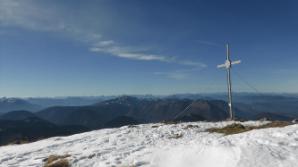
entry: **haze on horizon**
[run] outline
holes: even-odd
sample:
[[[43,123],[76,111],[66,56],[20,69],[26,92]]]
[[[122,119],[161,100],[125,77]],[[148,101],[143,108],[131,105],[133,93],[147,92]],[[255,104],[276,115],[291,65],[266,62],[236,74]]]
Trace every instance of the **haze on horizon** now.
[[[191,0],[187,1],[171,0],[160,1],[156,0],[147,1],[131,0],[126,1],[114,0],[81,0],[71,1],[49,0],[40,1],[36,0],[0,0],[0,96],[17,97],[78,96],[113,95],[130,94],[154,94],[199,93],[222,92],[226,91],[226,75],[224,71],[216,68],[216,65],[223,63],[225,59],[225,43],[231,43],[231,57],[235,60],[242,59],[242,64],[235,66],[232,72],[233,90],[240,92],[253,92],[251,88],[244,84],[243,78],[261,92],[285,92],[289,93],[298,92],[298,79],[297,75],[298,49],[298,2],[293,0],[274,0],[270,1],[260,0],[241,1],[233,0]]]

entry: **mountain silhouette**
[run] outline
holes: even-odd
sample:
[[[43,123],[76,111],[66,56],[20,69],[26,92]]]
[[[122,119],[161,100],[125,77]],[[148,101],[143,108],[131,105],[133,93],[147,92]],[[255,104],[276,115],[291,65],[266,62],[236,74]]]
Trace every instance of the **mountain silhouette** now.
[[[89,106],[51,107],[37,112],[36,115],[43,119],[50,121],[58,125],[73,125],[73,124],[85,126],[93,129],[109,127],[108,123],[118,117],[129,118],[139,123],[150,123],[175,120],[183,121],[182,117],[186,117],[195,121],[199,120],[214,121],[225,120],[228,116],[226,109],[226,104],[224,101],[214,100],[200,100],[178,99],[169,98],[163,99],[143,99],[127,96],[122,96],[117,98],[97,103]],[[189,104],[190,106],[189,110],[178,117],[184,110]]]

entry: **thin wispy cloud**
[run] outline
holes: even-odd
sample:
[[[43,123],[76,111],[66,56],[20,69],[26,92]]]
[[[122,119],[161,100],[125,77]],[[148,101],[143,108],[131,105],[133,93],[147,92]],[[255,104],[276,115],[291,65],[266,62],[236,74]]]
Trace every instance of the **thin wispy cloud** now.
[[[203,68],[207,66],[206,65],[202,63],[198,62],[195,62],[187,60],[181,60],[176,57],[167,56],[163,55],[155,54],[148,53],[148,51],[143,51],[137,48],[127,47],[121,46],[112,40],[107,40],[105,41],[101,41],[93,45],[90,49],[90,51],[95,52],[102,52],[107,53],[113,56],[135,60],[150,61],[158,61],[160,62],[173,63],[188,66],[199,67]]]
[[[192,77],[192,73],[195,72],[197,72],[203,69],[201,68],[190,68],[188,69],[182,69],[173,71],[165,72],[155,72],[154,74],[156,75],[163,76],[170,79],[179,80],[183,80],[188,79]]]
[[[93,45],[94,46],[90,48],[90,51],[95,52],[101,52],[108,53],[108,54],[122,58],[132,59],[134,60],[153,61],[162,61],[166,62],[170,61],[170,58],[164,56],[151,54],[147,54],[143,52],[139,51],[139,49],[135,49],[121,46],[117,45],[114,41],[110,40],[105,40],[107,41],[101,41]]]
[[[52,7],[47,7],[40,5],[41,1],[28,0],[24,1],[20,0],[0,0],[0,26],[5,27],[17,27],[34,31],[52,32],[61,33],[65,35],[80,41],[94,43],[101,39],[102,35],[96,32],[88,31],[76,24],[69,22],[62,12]]]
[[[156,61],[160,62],[171,63],[188,66],[204,68],[206,65],[200,62],[196,62],[188,60],[181,59],[177,57],[165,55],[155,54],[151,51],[144,51],[138,48],[128,47],[130,46],[120,45],[112,40],[103,39],[103,35],[99,32],[88,31],[88,30],[68,21],[66,17],[62,16],[64,14],[54,8],[48,8],[37,3],[42,3],[39,1],[34,1],[30,0],[26,1],[16,0],[0,0],[0,26],[12,26],[35,31],[55,32],[60,33],[80,41],[87,43],[91,52],[101,53],[105,53],[111,56],[127,59],[143,61]]]
[[[132,50],[127,50],[117,46],[114,46],[110,47],[94,47],[90,48],[90,51],[95,52],[101,52],[108,53],[108,54],[122,58],[132,59],[135,60],[152,61],[167,61],[168,58],[163,56],[151,54],[140,53],[140,52],[137,53]]]
[[[187,79],[189,76],[189,74],[180,72],[179,71],[176,71],[172,72],[156,72],[153,74],[163,76],[170,79],[181,80]]]
[[[58,19],[54,19],[55,12],[49,10],[45,8],[41,8],[36,5],[33,1],[27,0],[29,1],[13,0],[0,0],[0,25],[5,26],[16,26],[28,29],[39,31],[54,31],[58,30],[63,29],[63,23],[59,23]]]

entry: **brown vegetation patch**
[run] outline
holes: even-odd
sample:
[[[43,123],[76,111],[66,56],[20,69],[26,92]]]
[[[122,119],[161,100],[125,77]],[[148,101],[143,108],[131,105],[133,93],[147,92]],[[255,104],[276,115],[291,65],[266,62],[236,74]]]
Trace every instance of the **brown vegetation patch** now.
[[[241,124],[236,123],[229,125],[228,125],[224,127],[220,128],[211,128],[206,130],[209,132],[215,133],[214,132],[218,133],[222,133],[226,135],[235,134],[245,132],[251,130],[250,127],[246,127]]]
[[[259,126],[245,126],[241,124],[237,123],[232,124],[221,128],[211,128],[206,130],[209,132],[215,133],[214,132],[218,133],[222,133],[226,135],[237,134],[237,133],[241,133],[252,130],[256,129],[273,128],[280,127],[284,127],[292,124],[292,123],[284,121],[274,121],[267,124]]]
[[[158,125],[155,125],[151,126],[151,128],[157,128],[161,126]]]
[[[183,128],[184,129],[190,129],[195,128],[199,128],[199,126],[197,125],[188,125]]]
[[[48,158],[44,159],[45,165],[44,163],[44,167],[70,167],[70,163],[69,162],[66,158],[71,156],[67,154],[65,155],[50,155]]]
[[[293,123],[285,121],[274,121],[272,122],[271,122],[267,124],[260,126],[259,125],[259,129],[264,128],[268,128],[283,127],[288,126],[293,124]]]

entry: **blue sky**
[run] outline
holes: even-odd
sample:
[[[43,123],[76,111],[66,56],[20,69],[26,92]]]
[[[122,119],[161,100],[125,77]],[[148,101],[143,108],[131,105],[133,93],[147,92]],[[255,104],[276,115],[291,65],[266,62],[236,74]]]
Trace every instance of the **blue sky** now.
[[[0,0],[0,96],[15,96],[19,97],[38,96],[74,96],[136,94],[160,94],[221,92],[226,91],[226,76],[225,71],[215,68],[217,64],[223,63],[225,59],[225,43],[229,42],[232,50],[232,59],[242,59],[242,64],[233,67],[233,87],[235,91],[254,91],[243,83],[248,82],[262,92],[298,92],[297,64],[298,60],[298,3],[294,0],[224,0],[190,0],[186,1],[176,0],[80,0],[69,1],[53,0]]]

